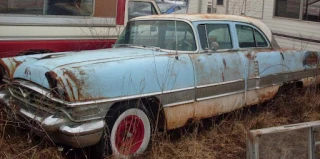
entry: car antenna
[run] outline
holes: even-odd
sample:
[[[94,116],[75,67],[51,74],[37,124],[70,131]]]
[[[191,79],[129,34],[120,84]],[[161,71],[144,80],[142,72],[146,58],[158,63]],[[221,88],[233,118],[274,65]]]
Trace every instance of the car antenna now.
[[[179,59],[178,56],[178,49],[177,51],[178,45],[177,31],[177,22],[175,18],[175,14],[174,13],[175,24],[175,28],[174,26],[175,30],[175,43],[176,47],[175,45],[176,50],[175,59],[178,60]],[[176,4],[176,0],[175,0],[175,4]]]

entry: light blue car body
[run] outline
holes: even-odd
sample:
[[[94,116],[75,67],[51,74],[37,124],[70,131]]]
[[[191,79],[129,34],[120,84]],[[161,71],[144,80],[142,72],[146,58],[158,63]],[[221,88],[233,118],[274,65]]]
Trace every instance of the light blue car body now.
[[[189,119],[203,118],[231,111],[247,105],[255,104],[272,98],[283,84],[293,82],[301,82],[305,85],[311,84],[306,81],[318,81],[320,52],[302,51],[279,49],[270,32],[263,27],[255,25],[256,20],[233,17],[229,20],[222,16],[215,19],[197,17],[184,18],[177,15],[165,15],[157,17],[142,17],[132,20],[174,20],[187,22],[193,29],[196,41],[197,50],[188,52],[172,51],[167,51],[154,47],[141,46],[137,47],[120,47],[108,49],[75,52],[55,53],[14,57],[1,59],[0,63],[3,68],[6,82],[10,85],[19,85],[26,81],[33,90],[64,106],[54,108],[56,112],[64,112],[67,122],[102,121],[112,106],[117,102],[145,98],[156,98],[160,103],[164,111],[167,129],[172,129],[185,125]],[[197,28],[198,24],[222,24],[229,24],[233,48],[228,50],[204,50],[200,47],[199,34]],[[240,48],[235,24],[247,25],[257,29],[268,40],[268,47],[260,48]],[[45,94],[50,93],[51,87],[46,74],[58,81],[66,93],[68,98],[63,99]],[[78,107],[92,107],[100,110],[100,113],[81,118],[76,118],[69,112]],[[96,143],[98,139],[91,139],[95,141],[81,145],[89,146]],[[67,141],[60,138],[59,143]],[[99,127],[100,131],[105,125]],[[28,87],[25,83],[24,87]]]

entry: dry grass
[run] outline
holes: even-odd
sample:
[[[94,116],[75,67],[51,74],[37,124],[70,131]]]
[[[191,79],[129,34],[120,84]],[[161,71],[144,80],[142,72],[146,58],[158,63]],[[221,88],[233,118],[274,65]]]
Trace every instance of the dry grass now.
[[[142,156],[145,158],[184,158],[215,158],[220,159],[228,158],[241,159],[246,158],[246,132],[251,129],[255,129],[281,125],[318,120],[320,119],[320,94],[319,90],[313,88],[309,88],[296,91],[292,91],[281,94],[277,98],[263,104],[246,108],[216,117],[196,122],[191,125],[179,129],[164,133],[160,133],[153,136],[153,141],[151,149]],[[72,154],[67,150],[60,152],[57,147],[49,142],[36,137],[29,135],[29,131],[20,128],[18,123],[7,117],[7,113],[0,109],[0,158],[77,158],[83,154]],[[67,157],[64,154],[69,153]]]

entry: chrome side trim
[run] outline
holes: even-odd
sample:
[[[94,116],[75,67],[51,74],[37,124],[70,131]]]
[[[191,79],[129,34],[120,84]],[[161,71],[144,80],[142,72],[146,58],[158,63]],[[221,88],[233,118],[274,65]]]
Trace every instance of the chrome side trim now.
[[[189,88],[178,89],[166,91],[163,91],[164,95],[166,93],[170,93],[183,91],[188,90],[192,90],[195,88],[193,87],[187,87]]]
[[[209,100],[210,99],[222,97],[231,95],[243,93],[245,91],[236,91],[238,92],[234,92],[218,95],[212,96],[200,98],[197,98],[197,101]]]
[[[57,102],[63,104],[64,104],[69,107],[73,107],[85,105],[100,104],[100,103],[115,102],[125,100],[135,99],[144,97],[153,96],[157,96],[165,94],[180,92],[186,91],[189,90],[194,90],[194,87],[190,87],[182,89],[171,90],[167,91],[150,93],[137,95],[129,96],[125,97],[121,97],[109,99],[104,99],[88,101],[69,102],[63,101],[53,97],[51,97],[50,92],[49,90],[42,88],[41,88],[35,84],[31,83],[31,82],[19,80],[15,80],[12,84],[16,84],[33,90],[51,99],[55,102]]]
[[[204,85],[196,86],[196,88],[201,88],[215,86],[219,85],[223,85],[237,82],[241,82],[245,80],[244,79],[241,79],[237,80],[229,81],[217,83]]]
[[[32,89],[41,94],[51,99],[56,102],[66,105],[68,107],[74,107],[88,105],[104,103],[111,102],[115,102],[134,99],[151,96],[157,96],[162,100],[162,104],[166,106],[170,106],[175,105],[178,103],[187,103],[193,100],[197,95],[197,100],[202,100],[215,98],[228,95],[236,94],[240,92],[244,92],[244,85],[240,84],[245,82],[243,79],[231,81],[218,83],[185,88],[160,92],[149,93],[124,97],[120,97],[109,99],[103,99],[87,101],[69,102],[63,101],[56,98],[50,97],[50,93],[49,90],[40,87],[30,82],[18,80],[14,81],[13,84],[19,84],[25,87]],[[263,77],[255,77],[248,79],[248,90],[263,88],[269,86],[276,85],[280,85],[283,83],[295,80],[298,80],[307,77],[311,77],[320,74],[320,69],[310,69],[310,70],[291,73],[290,72],[272,75],[267,76]],[[220,87],[220,91],[213,87]],[[205,94],[199,95],[202,91],[202,93],[206,92]]]
[[[193,103],[196,101],[194,100],[188,100],[190,101],[186,101],[174,103],[163,105],[163,107],[169,107],[179,105],[186,104]]]

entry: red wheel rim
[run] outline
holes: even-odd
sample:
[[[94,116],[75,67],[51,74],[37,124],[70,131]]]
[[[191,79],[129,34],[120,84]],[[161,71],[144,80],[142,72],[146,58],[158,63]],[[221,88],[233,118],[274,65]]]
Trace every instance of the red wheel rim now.
[[[125,117],[119,124],[117,128],[115,139],[115,145],[119,153],[123,154],[124,155],[129,155],[135,153],[140,147],[142,143],[144,136],[145,131],[144,128],[143,122],[138,116],[134,115],[130,115],[130,116]]]

